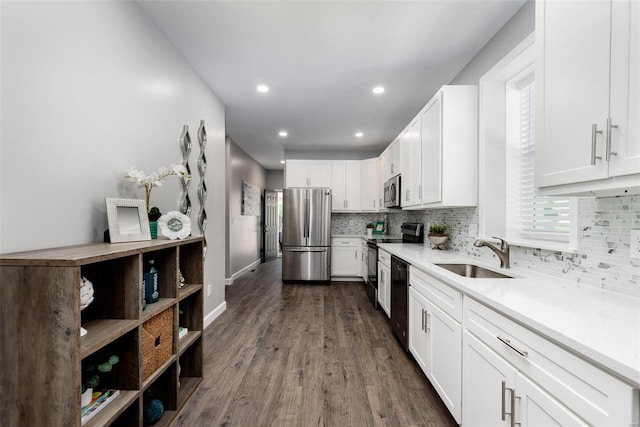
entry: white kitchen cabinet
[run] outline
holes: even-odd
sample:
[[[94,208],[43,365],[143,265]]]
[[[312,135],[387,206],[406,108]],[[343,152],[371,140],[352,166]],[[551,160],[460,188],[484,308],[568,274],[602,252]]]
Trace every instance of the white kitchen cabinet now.
[[[384,150],[380,157],[381,159],[380,165],[383,182],[397,175],[402,173],[402,145],[400,135]]]
[[[360,275],[363,281],[366,282],[368,278],[368,251],[367,240],[363,238],[361,239],[360,254]]]
[[[589,426],[579,416],[572,412],[523,375],[517,372],[515,384],[515,395],[514,400],[515,411],[513,416],[517,424],[519,422],[522,427],[575,426]]]
[[[477,161],[477,132],[478,112],[477,85],[448,85],[441,88],[427,104],[420,114],[421,130],[421,162],[420,191],[421,207],[472,206],[477,205]]]
[[[360,277],[360,238],[346,238],[332,238],[331,243],[331,277]]]
[[[543,195],[562,194],[584,194],[592,191],[601,192],[622,191],[630,187],[640,188],[640,94],[640,2],[626,0],[596,0],[587,2],[536,1],[536,184]]]
[[[389,211],[384,205],[384,185],[387,179],[386,168],[386,163],[388,158],[387,149],[378,157],[378,203],[379,211]]]
[[[463,411],[462,418],[464,426],[512,426],[512,417],[515,424],[519,423],[523,426],[561,426],[566,425],[579,426],[587,424],[562,404],[534,384],[512,366],[472,335],[465,331],[463,342],[464,367],[463,372]]]
[[[391,255],[384,250],[378,249],[378,268],[377,272],[378,274],[378,302],[380,306],[389,318],[391,315]]]
[[[462,417],[463,425],[467,427],[477,426],[482,427],[490,426],[501,427],[508,427],[511,423],[510,413],[511,409],[507,388],[513,391],[516,369],[505,361],[472,335],[465,331],[463,335],[463,374]],[[501,388],[505,387],[504,398]]]
[[[458,423],[461,423],[462,381],[462,326],[459,319],[450,315],[460,316],[462,308],[462,297],[460,293],[447,285],[421,271],[411,267],[410,272],[409,303],[409,348],[412,354],[442,400]]]
[[[361,160],[360,195],[360,205],[361,211],[377,211],[380,206],[378,202],[379,197],[378,190],[378,158],[372,158],[372,159]]]
[[[360,211],[361,167],[361,161],[357,160],[351,161],[331,161],[331,168],[332,210],[333,212],[344,211]]]
[[[404,132],[400,140],[402,145],[402,159],[403,171],[401,179],[401,206],[404,208],[419,205],[421,201],[420,189],[422,173],[421,168],[422,143],[421,138],[421,119],[419,115],[408,127]]]
[[[326,160],[286,160],[285,169],[285,188],[298,187],[322,187],[324,188],[331,187],[331,162]]]
[[[511,424],[521,422],[523,426],[576,425],[631,425],[638,422],[638,404],[636,391],[631,387],[571,353],[465,295],[464,300],[463,376],[463,425],[503,426],[502,413],[508,413],[505,417]]]

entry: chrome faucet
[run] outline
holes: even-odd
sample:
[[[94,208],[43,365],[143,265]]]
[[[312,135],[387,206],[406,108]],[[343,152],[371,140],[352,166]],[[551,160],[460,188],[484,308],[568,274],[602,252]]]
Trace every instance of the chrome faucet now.
[[[478,239],[474,242],[474,246],[479,247],[486,246],[496,253],[500,261],[500,267],[506,269],[510,268],[510,250],[509,245],[504,239],[493,237],[494,239],[498,239],[501,243],[500,248],[489,242],[485,240]]]

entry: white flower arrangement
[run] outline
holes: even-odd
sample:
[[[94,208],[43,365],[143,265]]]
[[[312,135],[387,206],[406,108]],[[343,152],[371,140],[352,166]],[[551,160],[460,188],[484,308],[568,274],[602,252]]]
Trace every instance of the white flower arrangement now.
[[[160,167],[158,171],[147,174],[134,166],[131,166],[124,178],[134,181],[140,187],[145,188],[145,191],[147,212],[150,212],[150,194],[153,187],[161,186],[166,178],[170,176],[190,177],[185,166],[181,165],[172,164],[168,167],[164,166]]]

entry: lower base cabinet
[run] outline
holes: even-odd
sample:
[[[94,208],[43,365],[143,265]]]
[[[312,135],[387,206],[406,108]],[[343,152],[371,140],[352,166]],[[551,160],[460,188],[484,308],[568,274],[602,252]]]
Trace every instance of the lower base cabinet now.
[[[611,426],[625,426],[638,425],[640,404],[637,390],[573,354],[473,299],[464,296],[464,319],[462,378],[463,402],[462,425],[467,426],[580,426],[584,425]]]
[[[566,425],[579,426],[587,425],[579,417],[537,386],[508,363],[472,335],[465,331],[463,339],[463,412],[462,417],[464,426],[512,426],[516,424],[523,426],[562,426]]]
[[[331,277],[358,277],[361,275],[360,258],[360,247],[359,238],[332,238],[331,245]]]
[[[462,357],[460,344],[462,337],[462,326],[434,304],[419,293],[414,286],[409,286],[409,348],[412,354],[442,400],[458,423],[461,423],[461,369]]]
[[[390,267],[384,265],[379,262],[378,265],[378,302],[380,306],[386,314],[389,318],[391,315],[391,274]]]

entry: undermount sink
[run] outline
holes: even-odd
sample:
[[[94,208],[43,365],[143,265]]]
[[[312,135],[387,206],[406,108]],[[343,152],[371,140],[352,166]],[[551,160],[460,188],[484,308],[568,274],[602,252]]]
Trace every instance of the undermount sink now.
[[[435,264],[438,266],[459,275],[464,277],[475,278],[513,278],[513,277],[500,273],[475,265],[471,264]]]

